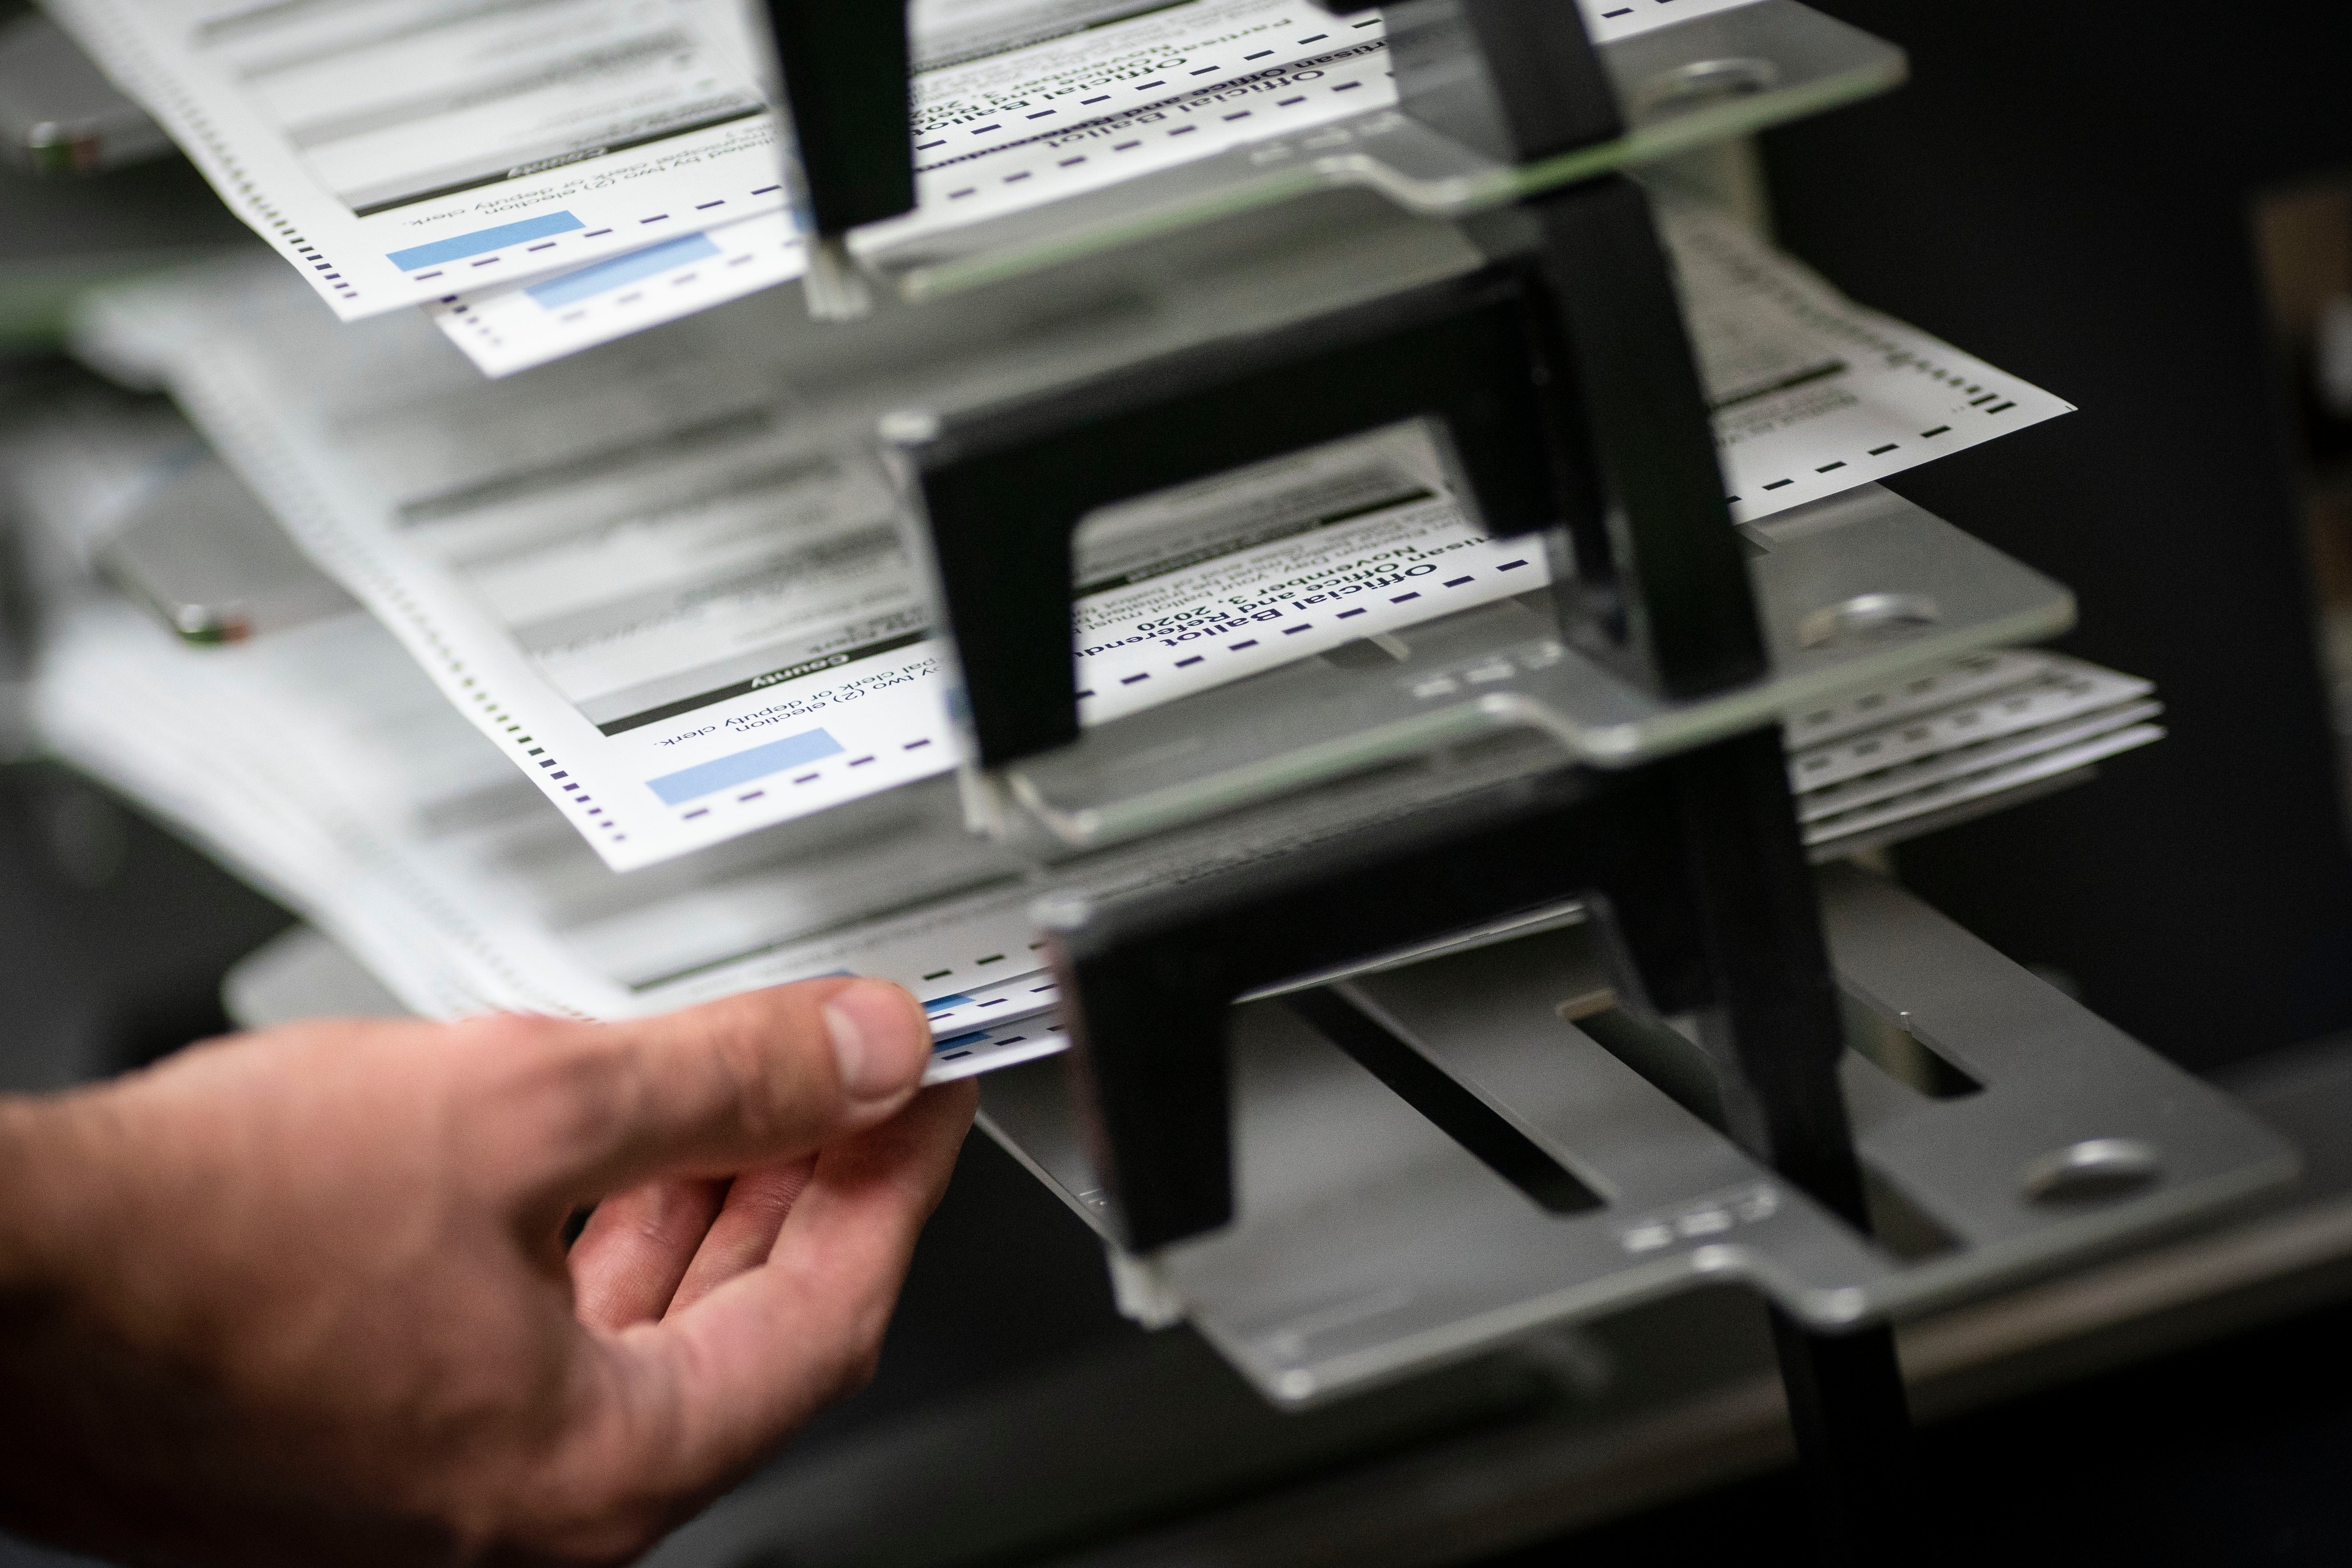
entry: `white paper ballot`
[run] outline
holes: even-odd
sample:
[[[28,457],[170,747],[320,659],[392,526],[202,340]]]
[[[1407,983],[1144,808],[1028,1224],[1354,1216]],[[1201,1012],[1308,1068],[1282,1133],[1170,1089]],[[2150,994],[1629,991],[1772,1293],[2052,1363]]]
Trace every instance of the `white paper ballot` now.
[[[352,615],[224,649],[190,648],[123,604],[89,603],[61,617],[45,658],[37,706],[45,739],[61,753],[184,826],[222,858],[332,935],[412,1010],[439,1018],[504,1010],[605,1019],[638,1016],[764,984],[844,972],[882,974],[928,998],[940,1052],[934,1081],[1061,1048],[1051,983],[1037,973],[1020,890],[978,843],[962,844],[951,799],[909,800],[857,833],[797,833],[792,844],[750,840],[648,879],[611,873],[436,694],[378,625]],[[916,919],[871,912],[928,899]],[[927,838],[920,864],[897,846]]]
[[[1489,541],[1447,490],[1435,450],[1420,426],[1412,426],[1226,475],[1100,514],[1082,528],[1076,542],[1077,592],[1074,616],[1081,724],[1097,724],[1306,657],[1538,587],[1548,580],[1540,550],[1528,539]]]
[[[793,281],[804,272],[804,250],[791,214],[776,211],[735,221],[552,275],[447,295],[424,307],[428,317],[484,374],[503,377]]]
[[[742,0],[537,0],[517,6],[462,0],[360,0],[328,6],[247,0],[47,0],[58,16],[163,123],[235,209],[347,321],[462,293],[491,279],[568,273],[573,294],[688,257],[703,230],[783,205],[779,121],[767,109]],[[914,122],[925,206],[908,226],[962,223],[1214,151],[1275,130],[1356,111],[1350,89],[1369,105],[1382,88],[1377,19],[1337,20],[1299,0],[1203,0],[1158,8],[1087,1],[1034,5],[933,2],[919,6]],[[1588,24],[1603,41],[1742,0],[1585,0]],[[781,278],[798,266],[782,220],[735,244]],[[615,262],[615,269],[580,276],[583,264]]]
[[[945,771],[956,761],[940,660],[887,488],[864,442],[874,415],[909,390],[897,380],[798,393],[761,345],[782,341],[773,301],[746,301],[499,385],[473,378],[414,317],[336,329],[268,265],[250,263],[121,289],[95,308],[83,340],[98,362],[164,382],[308,552],[383,618],[438,684],[616,868],[645,866]],[[1425,447],[1383,437],[1160,497],[1140,529],[1099,519],[1081,536],[1075,624],[1084,722],[1101,722],[1351,640],[1543,584],[1542,558],[1486,538],[1448,495]],[[1755,519],[2062,412],[2063,403],[1847,300],[1728,224],[1676,206],[1668,211],[1737,517]],[[956,384],[952,354],[933,373]]]
[[[917,69],[929,69],[1018,47],[1056,36],[1095,26],[1159,6],[1166,0],[913,0],[908,12]]]
[[[1285,127],[1307,127],[1391,100],[1377,17],[1339,21],[1297,0],[1195,0],[920,71],[911,89],[919,211],[859,232],[861,243],[887,242],[1032,207],[1150,171],[1199,159]],[[805,256],[791,215],[778,210],[669,236],[624,255],[497,288],[451,282],[429,308],[445,331],[490,374],[504,374],[800,277]]]
[[[920,75],[914,84],[919,211],[859,231],[852,244],[869,250],[1073,196],[1265,139],[1394,107],[1396,98],[1379,15],[1336,18],[1294,0],[1200,0]],[[503,375],[800,277],[804,255],[787,213],[742,217],[545,279],[499,279],[452,290],[428,307],[437,322],[488,374]],[[1587,26],[1604,42],[1749,1],[1642,0],[1637,5],[1585,0]]]
[[[1876,479],[2073,410],[2072,405],[1914,328],[1849,300],[1807,267],[1773,249],[1728,216],[1703,205],[1677,200],[1662,205],[1663,227],[1677,267],[1692,339],[1713,413],[1718,452],[1735,519],[1748,521]]]
[[[1295,0],[1195,0],[917,78],[912,104],[919,204],[917,212],[860,232],[874,246],[1028,208],[1281,134],[1391,108],[1397,101],[1379,13],[1338,16]],[[1579,0],[1588,36],[1601,45],[1750,2],[1746,0]]]
[[[1139,20],[916,79],[918,212],[858,231],[852,248],[869,248],[1047,204],[1139,175],[1208,157],[1282,130],[1302,130],[1394,102],[1377,20],[1297,22],[1297,0],[1202,0]],[[791,215],[781,211],[749,216],[550,276],[451,292],[426,306],[437,323],[488,374],[506,374],[801,277],[806,255]],[[1300,28],[1371,29],[1350,41]],[[1207,24],[1217,47],[1202,52],[1192,41]],[[1251,60],[1267,54],[1300,57],[1273,66]]]
[[[1802,834],[1809,847],[1821,850],[1974,803],[1990,803],[2004,795],[2058,779],[2165,737],[2162,727],[2150,722],[2107,723],[2088,721],[2059,733],[2032,736],[1974,759],[1955,759],[1948,767],[1921,770],[1906,789],[1845,811],[1805,822]]]
[[[644,866],[947,771],[957,756],[937,647],[887,488],[868,458],[820,420],[796,416],[791,393],[718,317],[643,341],[626,363],[573,362],[526,399],[475,378],[396,320],[339,330],[310,316],[267,267],[213,270],[202,284],[124,292],[92,328],[99,357],[159,366],[194,417],[312,555],[373,607],[449,696],[617,869]],[[1335,468],[1316,454],[1261,472],[1258,521],[1217,542],[1214,557],[1171,565],[1119,539],[1077,613],[1105,635],[1100,689],[1085,711],[1109,717],[1537,581],[1541,568],[1467,560],[1493,548],[1431,486],[1430,459],[1411,473],[1380,444]],[[1192,653],[1209,621],[1169,625],[1176,601],[1249,599],[1255,585],[1285,594],[1282,625],[1254,648],[1239,635]],[[1378,593],[1360,616],[1349,590],[1456,554],[1476,584]],[[1330,614],[1300,615],[1313,586],[1332,603]]]
[[[922,996],[936,1043],[930,1082],[1032,1059],[1066,1047],[1055,985],[1037,963],[1027,889],[986,865],[987,848],[964,837],[946,792],[933,785],[848,832],[797,824],[693,856],[658,872],[622,877],[603,867],[426,684],[385,632],[367,617],[349,615],[230,648],[192,648],[125,604],[90,594],[49,619],[36,705],[44,739],[58,753],[160,814],[333,937],[415,1012],[446,1019],[505,1009],[608,1019],[641,1016],[768,984],[842,973],[878,973]],[[1925,679],[1971,689],[1988,679],[2009,683],[1901,721],[1942,731],[1973,710],[1991,734],[1800,797],[1809,841],[1819,847],[2071,771],[2158,737],[2144,683],[2038,654],[1986,658]],[[1167,879],[1182,855],[1110,875],[1115,886]],[[1791,756],[1793,777],[1843,765],[1827,748]],[[2050,692],[2074,698],[2077,710],[2053,720]],[[1905,700],[1897,689],[1856,697],[1889,707]],[[950,876],[940,859],[971,858]]]
[[[132,489],[213,459],[152,407],[118,397],[57,405],[0,448],[0,491],[58,557],[47,574],[35,710],[47,746],[173,822],[334,937],[414,1011],[445,1018],[499,1009],[606,1018],[635,1016],[781,981],[851,972],[889,976],[923,998],[935,1039],[934,1080],[1053,1053],[1067,1043],[1028,914],[1036,887],[1013,860],[965,832],[952,789],[939,780],[745,837],[645,872],[615,874],[453,709],[378,622],[343,611],[232,647],[191,647],[94,581],[87,555]],[[2042,653],[1978,655],[1790,718],[1792,780],[1811,842],[1825,847],[2059,773],[2157,735],[2147,684]],[[1290,812],[1280,825],[1223,823],[1089,858],[1077,887],[1114,896],[1281,852],[1343,821],[1410,807],[1413,788],[1362,780],[1352,806]],[[1107,561],[1132,566],[1139,535],[1131,517],[1093,544]],[[1335,494],[1347,472],[1335,461],[1307,477]]]
[[[422,302],[490,276],[542,271],[628,250],[782,202],[775,130],[759,91],[731,0],[540,0],[526,5],[483,5],[466,0],[367,0],[328,5],[247,3],[243,0],[53,0],[52,8],[118,81],[154,113],[234,209],[346,321]]]
[[[1873,728],[1859,735],[1808,749],[1791,770],[1792,785],[1808,794],[1807,812],[1823,817],[1848,807],[1860,794],[1878,795],[1885,789],[1885,780],[1924,762],[1968,756],[1983,744],[2099,715],[2108,718],[2126,713],[2133,722],[2154,715],[2153,688],[2147,681],[2084,668],[2042,655],[2042,670],[2023,682]]]
[[[1297,0],[1196,0],[1171,8],[917,79],[912,100],[919,210],[865,231],[873,243],[940,230],[1113,184],[1265,138],[1394,104],[1379,14],[1338,18]]]

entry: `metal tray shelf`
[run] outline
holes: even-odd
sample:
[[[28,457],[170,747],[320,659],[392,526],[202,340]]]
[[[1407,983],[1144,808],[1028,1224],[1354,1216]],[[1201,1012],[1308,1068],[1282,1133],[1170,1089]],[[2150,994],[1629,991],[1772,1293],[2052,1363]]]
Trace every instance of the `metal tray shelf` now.
[[[1843,1075],[1862,1157],[1885,1195],[1885,1247],[1863,1238],[1759,1163],[1565,1016],[1564,1003],[1606,987],[1606,970],[1586,932],[1566,928],[1340,980],[1349,996],[1505,1117],[1601,1198],[1583,1212],[1549,1213],[1481,1164],[1285,1009],[1263,1000],[1235,1013],[1238,1223],[1146,1262],[1117,1260],[1127,1302],[1139,1316],[1189,1320],[1266,1395],[1287,1405],[1311,1402],[1482,1352],[1543,1325],[1591,1318],[1715,1280],[1745,1280],[1806,1323],[1828,1331],[1921,1313],[2118,1247],[2289,1180],[2297,1164],[2290,1145],[2222,1095],[2173,1067],[1887,882],[1839,866],[1822,874],[1825,925],[1854,1026]],[[1098,1229],[1098,1185],[1065,1101],[1061,1068],[1045,1061],[996,1074],[982,1086],[982,1125]],[[1958,1087],[1904,1068],[1904,1050],[1962,1076]]]
[[[1716,697],[1677,703],[1652,695],[1559,639],[1549,616],[1513,600],[1433,621],[1381,640],[1406,652],[1387,668],[1349,669],[1317,658],[1095,728],[1076,744],[991,774],[966,775],[972,817],[1000,837],[1064,852],[1110,845],[1487,738],[1517,733],[1543,737],[1542,765],[1634,766],[1801,710],[1839,692],[1980,650],[2043,639],[2071,626],[2074,601],[2064,588],[1874,484],[1745,528],[1773,668],[1768,679]]]
[[[1629,127],[1624,137],[1543,162],[1514,167],[1481,153],[1390,108],[1247,144],[1193,163],[1003,216],[949,226],[923,210],[853,235],[852,252],[908,300],[929,300],[1340,187],[1366,187],[1422,217],[1457,219],[1620,168],[1654,162],[1870,97],[1899,85],[1907,70],[1901,49],[1791,0],[1759,1],[1604,45],[1599,51],[1616,88]]]

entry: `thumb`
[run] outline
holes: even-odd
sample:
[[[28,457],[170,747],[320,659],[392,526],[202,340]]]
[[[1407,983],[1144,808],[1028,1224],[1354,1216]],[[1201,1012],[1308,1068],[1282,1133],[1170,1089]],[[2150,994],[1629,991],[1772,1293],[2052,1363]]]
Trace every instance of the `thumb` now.
[[[514,1173],[530,1199],[554,1202],[594,1197],[657,1176],[716,1175],[808,1152],[890,1118],[914,1096],[930,1056],[930,1031],[921,1006],[901,987],[871,979],[827,979],[750,993],[657,1017],[604,1025],[560,1026],[537,1032],[532,1046],[507,1058],[526,1107],[524,1126],[493,1132],[525,1166]]]

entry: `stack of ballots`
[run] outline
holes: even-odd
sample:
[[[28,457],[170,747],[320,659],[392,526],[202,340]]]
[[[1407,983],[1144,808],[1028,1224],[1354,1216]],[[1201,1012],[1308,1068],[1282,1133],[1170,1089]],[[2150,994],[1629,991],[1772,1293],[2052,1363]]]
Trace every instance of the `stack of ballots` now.
[[[527,6],[390,0],[320,6],[276,0],[44,0],[115,80],[172,133],[229,203],[344,321],[419,306],[488,373],[504,375],[800,277],[805,265],[778,156],[780,136],[744,0],[536,0]],[[1294,0],[914,0],[912,110],[919,210],[859,234],[870,248],[1028,211],[1257,142],[1376,112],[1395,101],[1379,16],[1335,17]],[[1603,45],[1747,0],[1581,0],[1588,31]]]
[[[911,401],[1003,384],[986,344],[959,343],[960,316],[910,311],[832,340],[770,289],[797,268],[742,20],[723,0],[558,0],[519,9],[397,1],[209,8],[192,0],[58,0],[58,10],[294,267],[257,253],[94,295],[75,329],[81,358],[124,385],[171,395],[64,398],[0,454],[0,480],[54,544],[35,716],[50,748],[173,820],[330,934],[416,1012],[628,1016],[793,978],[856,970],[908,984],[934,1014],[940,1077],[1049,1054],[1064,1043],[1030,919],[1033,868],[961,826],[946,669],[876,420]],[[1337,658],[1459,609],[1541,597],[1543,553],[1481,532],[1425,432],[1401,426],[1147,500],[1082,535],[1074,627],[1087,725],[1306,659]],[[1679,199],[1661,208],[1709,395],[1734,520],[1752,523],[2068,411],[2062,400],[1851,300],[1723,215]],[[1846,854],[2056,784],[2161,733],[2147,683],[2048,655],[2004,652],[1789,716],[1792,784],[1816,854]],[[1171,5],[940,0],[916,9],[923,28],[924,223],[1002,156],[1016,173],[1055,151],[1036,140],[972,146],[988,103],[1111,75],[1180,122],[1186,93],[1141,68],[1174,58],[1270,73],[1304,59],[1342,100],[1387,90],[1375,32],[1311,38],[1302,5],[1202,0]],[[1293,846],[1318,831],[1311,803],[1272,826],[1219,825],[1097,853],[1065,875],[1095,890],[1154,885]],[[145,571],[157,533],[247,542],[180,556],[250,563],[256,613],[192,618]],[[1094,318],[1051,368],[1120,363],[1201,331],[1184,310]],[[642,133],[562,153],[593,89],[637,116]],[[1442,557],[1444,594],[1347,596],[1350,586]],[[1285,617],[1282,638],[1189,639],[1171,629],[1238,615]],[[974,204],[1051,200],[1037,178],[971,186]],[[1398,785],[1352,784],[1356,820]],[[580,67],[515,51],[526,15],[531,37]],[[1188,157],[1186,138],[1133,148],[1144,158]]]

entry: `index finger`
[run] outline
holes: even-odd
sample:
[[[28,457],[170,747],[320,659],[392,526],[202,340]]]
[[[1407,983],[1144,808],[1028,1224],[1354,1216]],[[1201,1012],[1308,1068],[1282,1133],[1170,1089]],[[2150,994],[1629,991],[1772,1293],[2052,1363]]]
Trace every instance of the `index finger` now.
[[[647,1494],[689,1500],[723,1486],[825,1404],[849,1391],[868,1373],[920,1230],[943,1192],[978,1101],[968,1081],[929,1090],[892,1121],[824,1151],[765,1260],[663,1321],[593,1337],[589,1368],[600,1396],[576,1437],[569,1479],[593,1489],[609,1470]]]

